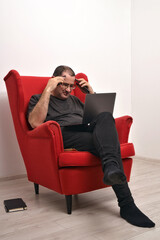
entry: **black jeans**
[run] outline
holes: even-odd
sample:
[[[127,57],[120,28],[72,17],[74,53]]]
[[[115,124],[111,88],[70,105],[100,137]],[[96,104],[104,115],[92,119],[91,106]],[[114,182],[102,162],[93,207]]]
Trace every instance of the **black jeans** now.
[[[117,131],[115,125],[115,121],[111,113],[107,112],[103,112],[96,117],[89,125],[83,125],[62,127],[62,133],[64,145],[64,148],[74,148],[80,151],[87,151],[101,158],[102,168],[104,171],[104,167],[111,163],[116,164],[124,173],[122,162],[120,151],[120,146]],[[117,196],[120,207],[124,205],[133,200],[127,182],[124,184],[118,184],[111,186],[115,192]]]

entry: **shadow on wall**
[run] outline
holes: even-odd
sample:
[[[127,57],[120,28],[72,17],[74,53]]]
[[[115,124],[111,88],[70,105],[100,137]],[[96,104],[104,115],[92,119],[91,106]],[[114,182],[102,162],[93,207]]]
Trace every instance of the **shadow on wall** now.
[[[12,118],[9,105],[7,93],[5,92],[0,94],[0,130],[1,132],[0,137],[1,135],[0,142],[0,178],[4,177],[8,177],[12,176],[19,175],[26,173],[25,167],[23,161],[20,151],[15,132]]]

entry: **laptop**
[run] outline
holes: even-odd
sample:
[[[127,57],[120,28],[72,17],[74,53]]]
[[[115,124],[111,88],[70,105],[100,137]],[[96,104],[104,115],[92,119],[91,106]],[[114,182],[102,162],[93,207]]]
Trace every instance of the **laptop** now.
[[[87,124],[91,122],[97,115],[103,112],[109,112],[113,114],[114,106],[115,103],[116,93],[98,93],[96,94],[87,94],[86,96],[84,108],[84,112],[82,124]]]
[[[64,129],[69,128],[71,128],[73,131],[74,127],[77,131],[78,127],[80,129],[82,128],[83,130],[84,125],[90,125],[90,122],[99,114],[103,112],[109,112],[113,114],[114,107],[116,95],[116,93],[99,93],[95,94],[86,94],[85,102],[84,106],[84,110],[83,119],[81,124],[73,124],[62,127],[60,127]]]

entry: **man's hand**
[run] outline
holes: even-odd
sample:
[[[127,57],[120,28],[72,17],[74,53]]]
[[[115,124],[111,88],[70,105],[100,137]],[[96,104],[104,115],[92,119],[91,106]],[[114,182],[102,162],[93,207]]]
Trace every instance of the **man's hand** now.
[[[85,79],[82,78],[78,79],[78,84],[77,85],[80,89],[82,92],[86,93],[86,91],[82,89],[85,87],[87,87],[88,90],[90,94],[94,94],[94,92],[90,84],[89,85],[89,81],[88,83]]]
[[[39,100],[36,105],[30,113],[28,119],[29,122],[32,128],[34,128],[42,124],[45,120],[47,115],[49,102],[50,98],[50,96],[52,93],[56,88],[59,83],[63,83],[64,79],[64,77],[58,77],[60,76],[52,78],[49,79],[47,84]]]
[[[51,95],[52,91],[54,91],[56,89],[57,85],[63,83],[64,79],[64,77],[56,76],[58,77],[53,77],[49,79],[45,89],[48,93],[49,91]]]

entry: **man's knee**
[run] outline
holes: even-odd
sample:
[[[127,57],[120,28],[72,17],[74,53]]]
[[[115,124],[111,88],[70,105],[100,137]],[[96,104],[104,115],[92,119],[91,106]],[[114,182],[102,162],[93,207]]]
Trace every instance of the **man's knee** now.
[[[112,113],[108,112],[103,112],[99,114],[98,114],[97,118],[100,119],[104,120],[105,118],[106,122],[108,120],[115,121],[113,117]]]

